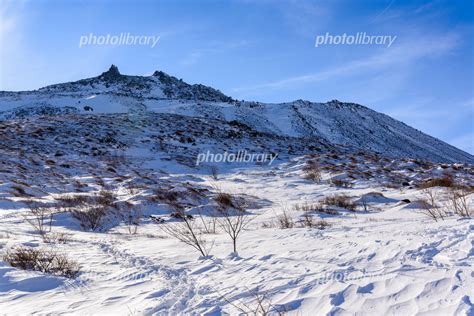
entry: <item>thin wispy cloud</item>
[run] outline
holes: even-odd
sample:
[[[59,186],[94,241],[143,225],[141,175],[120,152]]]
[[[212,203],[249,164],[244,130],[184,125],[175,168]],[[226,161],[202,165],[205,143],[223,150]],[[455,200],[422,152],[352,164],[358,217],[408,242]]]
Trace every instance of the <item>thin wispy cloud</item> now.
[[[2,71],[0,71],[0,90],[10,88],[7,86],[8,80],[6,74],[9,70],[14,68],[16,64],[23,60],[25,50],[22,43],[23,39],[23,34],[21,25],[22,17],[21,13],[26,1],[21,1],[0,0],[0,58]]]
[[[20,28],[19,28],[22,17],[21,13],[27,1],[23,0],[14,1],[12,0],[0,0],[0,39],[3,43],[1,44],[6,44],[5,41],[12,40],[14,35],[17,36],[19,35]],[[3,45],[2,50],[6,47]]]
[[[283,79],[250,86],[234,88],[233,91],[238,92],[244,92],[268,89],[275,89],[288,88],[296,85],[303,84],[325,80],[329,80],[335,77],[351,75],[356,72],[360,72],[368,70],[381,70],[391,66],[404,64],[405,65],[415,62],[423,58],[441,56],[451,51],[457,46],[459,36],[456,34],[446,34],[443,36],[439,36],[428,39],[407,42],[381,52],[375,53],[366,58],[348,62],[344,64],[317,72]]]
[[[385,6],[383,10],[378,13],[373,19],[372,22],[376,22],[386,17],[387,13],[392,6],[395,2],[395,0],[390,0],[390,1],[387,6]]]
[[[395,107],[386,111],[387,114],[401,120],[407,120],[405,119],[416,120],[421,124],[425,124],[429,125],[432,120],[437,119],[442,119],[446,122],[447,121],[456,120],[465,116],[473,113],[473,106],[465,106],[469,103],[462,101],[450,101],[449,103],[450,107],[443,107],[439,106],[440,101],[439,101],[434,98],[426,98],[422,99],[417,99],[406,102],[403,107]],[[453,111],[451,107],[454,107],[458,110]],[[432,109],[430,111],[426,111],[427,107]]]

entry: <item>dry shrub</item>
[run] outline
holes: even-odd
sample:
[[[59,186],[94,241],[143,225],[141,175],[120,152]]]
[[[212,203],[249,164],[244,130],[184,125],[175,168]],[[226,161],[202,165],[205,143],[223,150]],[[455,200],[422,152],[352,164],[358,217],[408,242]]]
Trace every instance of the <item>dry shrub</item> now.
[[[274,228],[276,227],[275,222],[273,220],[269,220],[269,221],[262,222],[261,227],[265,229]]]
[[[12,185],[14,186],[11,186],[12,191],[11,192],[13,196],[18,197],[32,197],[32,195],[27,193],[23,187],[16,185]]]
[[[178,214],[174,217],[179,220],[178,222],[165,224],[166,223],[160,223],[159,227],[164,233],[193,248],[200,253],[204,257],[208,257],[214,243],[209,243],[205,236],[205,234],[201,228],[197,225],[192,216],[187,215],[184,207],[175,200],[173,201],[169,200],[168,204],[174,211],[173,213]]]
[[[232,301],[224,298],[227,302],[238,310],[238,314],[241,315],[269,316],[272,315],[278,316],[282,316],[287,314],[289,310],[288,306],[284,305],[278,305],[274,304],[268,294],[268,293],[262,291],[257,287],[256,289],[252,290],[247,289],[248,292],[253,298],[251,303],[245,303],[242,301]]]
[[[297,204],[294,206],[294,210],[296,211],[311,212],[322,213],[332,215],[339,215],[339,213],[337,210],[325,207],[323,203],[319,202],[314,202],[312,203],[307,201],[302,204]]]
[[[138,228],[140,224],[140,221],[143,215],[140,207],[133,204],[127,201],[125,201],[118,206],[122,219],[125,223],[127,228],[128,234],[132,235],[136,235],[138,232]]]
[[[66,233],[62,232],[50,232],[52,233],[48,233],[43,236],[43,239],[45,243],[56,244],[65,244],[69,242],[71,234]]]
[[[281,229],[286,229],[293,228],[295,225],[293,220],[291,216],[290,217],[286,211],[284,211],[278,216],[277,217],[277,221]]]
[[[469,201],[469,196],[471,193],[470,191],[464,188],[452,188],[449,193],[449,201],[448,205],[452,208],[455,214],[459,216],[468,218],[471,216],[472,212]]]
[[[74,208],[71,212],[73,217],[79,220],[81,227],[85,230],[89,230],[96,231],[102,228],[106,217],[110,214],[111,209],[118,210],[117,199],[115,193],[109,190],[101,190],[98,195],[92,196],[88,196],[85,198],[78,198],[72,201],[76,204]]]
[[[303,170],[303,176],[304,178],[318,183],[321,182],[322,178],[321,167],[318,161],[316,160],[308,160],[302,170]]]
[[[360,199],[360,206],[361,204],[363,208],[366,213],[368,211],[369,203],[370,202],[368,202],[370,198],[376,198],[374,197],[381,198],[385,198],[385,197],[382,193],[378,192],[371,192],[364,194]]]
[[[22,181],[18,179],[11,179],[10,181],[13,183],[29,188],[31,188],[31,185],[24,181]]]
[[[52,221],[54,212],[50,208],[43,204],[32,201],[28,201],[27,204],[30,211],[25,215],[23,217],[34,229],[36,232],[42,236],[51,231]]]
[[[59,202],[60,205],[64,208],[69,209],[67,208],[72,208],[80,206],[88,202],[89,201],[89,197],[85,195],[63,195],[59,196],[54,199]]]
[[[127,229],[129,234],[132,235],[136,235],[138,231],[139,223],[140,225],[140,220],[142,215],[140,211],[137,211],[130,214],[133,214],[128,216],[127,225]]]
[[[423,194],[419,201],[421,205],[422,212],[429,217],[436,221],[439,219],[443,220],[446,216],[446,212],[442,209],[440,205],[438,205],[439,197],[438,193],[432,189],[428,188],[423,190],[422,194]]]
[[[99,205],[105,207],[114,207],[117,198],[114,192],[109,190],[102,190],[98,193],[100,194],[96,197],[94,202]]]
[[[344,180],[340,179],[331,179],[331,182],[334,186],[339,187],[348,188],[352,188],[353,186],[353,184],[349,181]]]
[[[229,205],[226,197],[225,204],[219,203],[218,214],[220,215],[217,219],[220,226],[224,231],[229,236],[232,241],[233,245],[233,252],[237,254],[237,241],[240,235],[246,228],[252,219],[248,214],[246,210],[248,206],[246,201],[242,199],[240,200],[235,200],[231,197]]]
[[[294,210],[296,211],[311,212],[324,212],[324,206],[319,202],[315,202],[311,203],[311,202],[306,201],[302,204],[297,204],[294,206]]]
[[[185,212],[179,211],[175,211],[170,213],[170,217],[173,218],[182,220],[185,219],[193,220],[194,218],[193,216],[189,214],[185,214]]]
[[[155,192],[155,196],[151,198],[153,202],[154,201],[157,201],[168,204],[172,203],[177,202],[179,195],[179,193],[175,191],[165,191],[160,190]]]
[[[344,194],[340,194],[338,195],[328,196],[323,199],[322,203],[329,206],[335,206],[340,207],[346,209],[350,211],[356,211],[357,209],[357,204],[352,201],[350,197]]]
[[[163,224],[159,226],[163,232],[185,244],[192,247],[197,251],[204,257],[208,256],[212,247],[203,236],[203,232],[199,229],[193,220],[183,216],[182,222],[170,224]]]
[[[49,250],[26,247],[20,247],[15,249],[9,250],[3,255],[3,260],[13,267],[25,270],[39,271],[45,273],[58,276],[62,276],[70,278],[74,278],[78,275],[80,268],[76,262],[71,260],[64,254],[59,254],[53,250]]]
[[[219,192],[214,198],[217,204],[217,222],[222,229],[231,239],[233,246],[233,252],[237,254],[237,241],[242,232],[244,231],[252,219],[248,214],[246,210],[248,209],[248,202],[243,198],[236,197],[228,193]]]
[[[303,227],[312,228],[316,228],[322,230],[330,226],[330,224],[326,221],[322,219],[320,220],[315,220],[314,217],[307,213],[304,213],[300,222],[301,226]]]
[[[227,193],[219,192],[214,198],[214,199],[219,206],[220,207],[222,208],[233,207],[233,198],[231,194]]]
[[[450,175],[446,175],[441,178],[437,178],[429,180],[424,182],[419,185],[419,188],[424,189],[432,188],[433,187],[454,187],[455,183],[453,177]]]
[[[386,182],[388,183],[384,183],[384,187],[386,188],[393,189],[400,189],[402,187],[401,184],[394,182]]]
[[[104,219],[107,214],[107,207],[101,206],[91,206],[87,205],[74,210],[72,212],[73,217],[79,220],[81,227],[85,230],[90,230],[94,231],[98,230],[102,227]]]
[[[218,220],[216,216],[206,216],[199,211],[199,216],[198,216],[202,224],[203,232],[207,234],[217,234],[217,228]]]
[[[315,227],[315,221],[313,217],[313,216],[308,213],[304,213],[300,222],[303,227],[311,228]]]

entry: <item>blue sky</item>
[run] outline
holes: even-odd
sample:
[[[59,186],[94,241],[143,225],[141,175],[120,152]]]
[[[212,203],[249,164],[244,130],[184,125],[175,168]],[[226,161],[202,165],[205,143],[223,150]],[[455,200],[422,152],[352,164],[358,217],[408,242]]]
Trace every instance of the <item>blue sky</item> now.
[[[474,1],[401,1],[397,0],[349,1],[206,1],[94,1],[0,0],[0,90],[19,90],[34,89],[50,84],[75,80],[98,75],[114,62],[124,74],[150,75],[154,70],[162,70],[188,82],[210,85],[237,99],[277,102],[296,100],[327,101],[334,99],[362,104],[392,116],[422,131],[439,138],[474,154]],[[78,46],[80,37],[90,34],[99,35],[127,33],[146,36],[161,36],[157,46]],[[317,35],[353,35],[361,31],[372,36],[397,36],[392,46],[374,45],[326,45],[314,47]]]

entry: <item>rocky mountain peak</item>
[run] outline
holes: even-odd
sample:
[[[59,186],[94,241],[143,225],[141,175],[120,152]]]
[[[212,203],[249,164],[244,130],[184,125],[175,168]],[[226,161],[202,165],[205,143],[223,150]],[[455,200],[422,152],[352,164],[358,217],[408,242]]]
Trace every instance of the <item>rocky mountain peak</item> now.
[[[117,66],[113,64],[112,64],[109,69],[108,71],[104,72],[100,75],[100,77],[106,80],[114,80],[120,78],[121,75]]]

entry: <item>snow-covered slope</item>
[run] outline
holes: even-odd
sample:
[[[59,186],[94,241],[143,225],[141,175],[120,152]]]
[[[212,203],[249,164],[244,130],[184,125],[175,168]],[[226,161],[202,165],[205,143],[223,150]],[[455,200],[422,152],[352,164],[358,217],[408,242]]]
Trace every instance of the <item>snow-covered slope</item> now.
[[[408,157],[425,159],[435,161],[460,162],[474,162],[473,156],[390,117],[354,103],[343,103],[336,100],[325,103],[315,103],[307,101],[299,100],[292,103],[270,104],[247,102],[240,102],[231,107],[224,106],[216,107],[210,111],[208,104],[191,105],[179,109],[190,115],[202,115],[208,117],[234,119],[242,122],[256,130],[290,136],[323,139],[334,144],[351,145],[361,149],[374,151],[395,157]]]
[[[369,153],[306,139],[257,132],[239,123],[163,113],[78,115],[74,114],[16,119],[0,122],[0,278],[0,312],[6,315],[54,314],[95,315],[316,315],[472,315],[474,298],[473,286],[474,226],[472,219],[457,216],[450,205],[448,188],[434,188],[441,206],[446,204],[446,219],[437,221],[430,219],[416,201],[425,196],[419,186],[430,179],[449,175],[457,184],[470,189],[467,202],[473,208],[474,166],[438,164],[406,159],[389,159]],[[249,221],[238,240],[238,253],[232,253],[232,243],[221,226],[200,235],[212,248],[207,256],[200,257],[196,250],[165,233],[163,229],[182,223],[172,216],[173,210],[164,197],[171,196],[186,207],[186,214],[193,216],[196,231],[218,219],[216,197],[221,191],[247,199]],[[44,249],[66,255],[81,267],[77,277],[72,279],[11,266],[3,258],[4,253],[19,248]],[[283,156],[272,165],[220,166],[216,178],[192,166],[194,156],[208,147],[219,152],[232,148],[277,151]],[[82,206],[75,202],[105,193],[109,193],[113,202],[97,230],[83,229],[73,212]],[[32,200],[53,211],[51,229],[43,239],[25,219],[31,219]],[[306,179],[305,169],[310,159],[318,159],[322,174],[321,182]],[[342,194],[358,207],[349,209],[323,201]],[[137,233],[130,232],[129,217],[123,205],[131,205],[138,212]],[[297,154],[310,150],[319,154],[288,159],[283,153],[291,148]],[[291,225],[281,227],[279,221],[286,213]],[[315,222],[315,227],[304,226],[308,216]]]
[[[334,144],[349,145],[365,150],[370,150],[394,157],[409,157],[441,162],[474,162],[473,156],[390,117],[354,103],[345,103],[335,100],[325,103],[317,103],[300,100],[288,103],[271,104],[237,101],[212,88],[198,84],[192,85],[159,71],[148,77],[122,75],[113,64],[110,69],[97,77],[67,83],[48,86],[35,91],[17,92],[0,92],[0,118],[6,119],[36,115],[54,115],[68,113],[119,113],[152,111],[163,113],[172,113],[230,121],[235,120],[241,122],[255,130],[282,136],[318,139]]]
[[[130,82],[149,82],[141,77],[122,77],[112,72],[112,77],[86,79],[92,83],[82,90],[74,83],[24,93],[3,93],[2,104],[20,106],[4,112],[0,127],[0,313],[7,315],[53,314],[94,315],[375,315],[474,315],[473,290],[474,226],[472,218],[459,215],[461,200],[472,217],[474,204],[474,165],[438,163],[409,158],[394,158],[357,148],[360,143],[339,145],[334,142],[354,142],[365,132],[364,127],[350,129],[344,125],[331,131],[335,121],[362,123],[362,114],[352,115],[352,110],[378,119],[377,124],[393,124],[392,128],[411,136],[413,130],[365,108],[353,105],[296,103],[275,105],[227,101],[212,89],[204,93],[187,86],[193,94],[184,100],[179,89],[168,96],[158,97],[163,89],[160,80],[142,91],[155,97],[138,97],[139,89],[123,93]],[[69,279],[54,269],[43,270],[19,265],[7,255],[19,250],[63,255],[79,271]],[[246,150],[253,153],[279,153],[274,163],[226,163],[206,162],[196,166],[197,156],[209,150],[218,153]],[[222,197],[230,196],[229,208],[243,204],[247,225],[241,230],[235,250],[226,230],[226,218],[236,224],[236,216],[223,217]],[[186,230],[179,240],[172,232],[184,231],[184,218],[188,219],[207,255],[181,241],[191,234]],[[435,221],[427,214],[434,207],[445,215]],[[38,230],[38,218],[43,218],[46,213],[46,231]],[[448,183],[451,187],[426,187],[434,183]],[[367,139],[371,146],[383,146],[377,139]],[[320,180],[308,176],[308,172],[320,173]],[[429,204],[427,194],[433,194],[436,203]],[[84,107],[93,107],[95,112],[85,111]],[[402,141],[410,136],[397,136]]]

